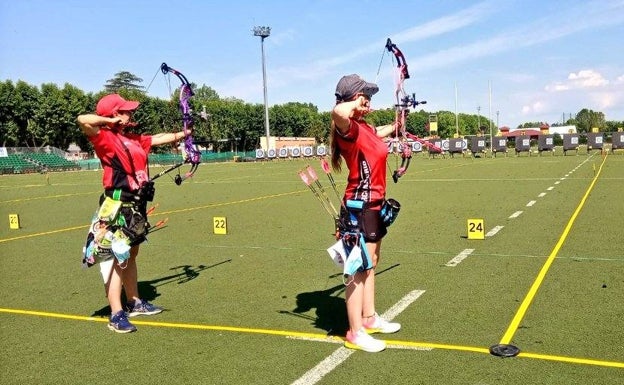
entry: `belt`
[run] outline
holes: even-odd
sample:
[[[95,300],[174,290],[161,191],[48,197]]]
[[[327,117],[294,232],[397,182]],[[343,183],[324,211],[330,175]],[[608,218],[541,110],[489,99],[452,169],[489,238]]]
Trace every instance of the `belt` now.
[[[142,199],[138,194],[119,189],[106,189],[103,194],[118,201],[127,202],[138,202],[142,200]]]

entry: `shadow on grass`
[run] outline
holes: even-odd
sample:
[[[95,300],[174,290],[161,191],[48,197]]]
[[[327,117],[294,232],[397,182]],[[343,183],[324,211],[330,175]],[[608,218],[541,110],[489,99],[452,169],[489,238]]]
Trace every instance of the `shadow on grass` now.
[[[170,270],[176,271],[176,273],[149,281],[138,281],[138,289],[140,298],[150,302],[157,298],[160,294],[158,293],[157,288],[164,285],[173,283],[182,284],[190,281],[198,277],[201,271],[215,267],[225,263],[231,262],[233,260],[229,259],[208,266],[204,265],[199,265],[195,267],[188,265],[175,266],[169,269]],[[111,313],[111,309],[108,305],[96,311],[90,316],[95,317],[108,317]],[[126,303],[127,301],[125,294],[122,294],[122,303]]]
[[[326,331],[327,335],[344,336],[349,328],[345,299],[340,296],[345,290],[345,284],[340,284],[333,287],[323,290],[301,293],[296,296],[296,308],[291,311],[280,311],[281,314],[286,314],[310,320],[315,327]],[[376,273],[378,275],[399,266],[398,263]],[[316,317],[302,314],[316,308]],[[342,275],[337,273],[329,278],[335,278]]]
[[[342,283],[328,289],[310,292],[301,293],[296,296],[296,308],[291,312],[281,312],[309,319],[315,327],[326,331],[328,335],[345,335],[348,328],[348,322],[346,308],[345,299],[338,296],[344,291],[345,287]],[[312,309],[316,309],[316,317],[312,317],[304,314]]]

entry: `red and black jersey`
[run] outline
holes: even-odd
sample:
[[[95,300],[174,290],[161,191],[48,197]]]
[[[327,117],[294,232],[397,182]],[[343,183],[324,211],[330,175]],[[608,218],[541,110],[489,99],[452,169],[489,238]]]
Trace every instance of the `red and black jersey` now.
[[[149,180],[147,165],[148,156],[152,142],[151,136],[128,133],[118,133],[108,129],[100,129],[97,135],[88,137],[93,145],[96,153],[102,163],[103,169],[103,185],[105,189],[119,189],[130,192],[134,192],[140,188],[143,184]]]
[[[386,184],[386,164],[388,152],[386,144],[377,136],[374,128],[364,121],[351,119],[348,131],[344,134],[337,133],[336,138],[338,146],[349,170],[347,185],[345,193],[345,199],[361,200],[369,204],[371,208],[379,208],[385,198]]]

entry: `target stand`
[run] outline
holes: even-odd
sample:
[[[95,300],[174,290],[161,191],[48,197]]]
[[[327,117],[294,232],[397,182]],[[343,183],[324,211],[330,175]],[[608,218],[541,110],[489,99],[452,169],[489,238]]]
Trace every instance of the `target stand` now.
[[[513,345],[507,344],[497,344],[490,347],[489,350],[490,354],[496,356],[505,358],[509,357],[513,357],[517,356],[520,352],[519,348]]]

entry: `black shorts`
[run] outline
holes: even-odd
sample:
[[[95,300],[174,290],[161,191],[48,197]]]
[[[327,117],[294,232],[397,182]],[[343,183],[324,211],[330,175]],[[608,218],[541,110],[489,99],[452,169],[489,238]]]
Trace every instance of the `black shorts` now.
[[[387,229],[382,220],[379,210],[376,210],[365,208],[356,214],[358,222],[358,227],[363,235],[366,242],[379,242],[387,233]],[[344,207],[341,210],[341,220],[344,223],[348,223],[349,215]]]

